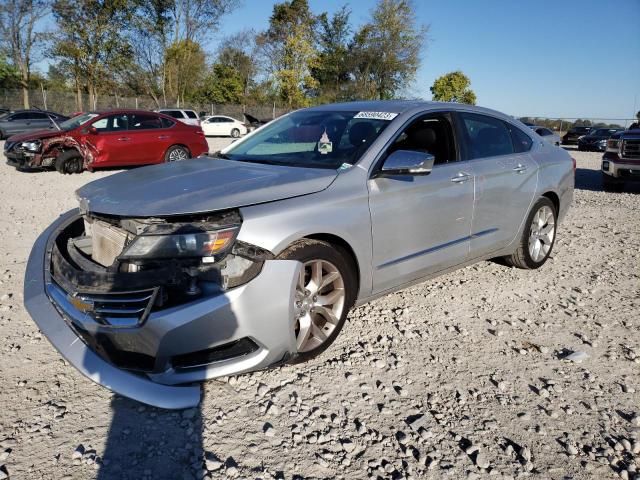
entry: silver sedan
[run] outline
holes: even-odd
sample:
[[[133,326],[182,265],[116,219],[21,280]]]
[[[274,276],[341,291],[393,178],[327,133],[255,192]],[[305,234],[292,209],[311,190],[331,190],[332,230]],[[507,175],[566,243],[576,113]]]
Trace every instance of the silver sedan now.
[[[331,345],[343,327],[350,307],[481,260],[502,257],[508,264],[525,269],[539,269],[552,254],[558,226],[572,202],[575,164],[566,152],[546,142],[521,123],[495,111],[465,105],[411,101],[337,103],[293,112],[256,130],[212,157],[141,168],[95,181],[78,190],[79,208],[62,216],[39,237],[30,256],[25,281],[25,303],[35,322],[66,359],[89,378],[125,396],[165,408],[183,408],[199,403],[199,387],[192,382],[313,358]]]

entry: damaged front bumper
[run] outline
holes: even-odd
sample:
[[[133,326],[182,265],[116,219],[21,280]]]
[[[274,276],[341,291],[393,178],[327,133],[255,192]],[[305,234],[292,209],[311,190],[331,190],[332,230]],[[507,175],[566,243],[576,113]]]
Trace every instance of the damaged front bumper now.
[[[58,219],[36,241],[27,265],[24,296],[26,308],[41,330],[66,359],[88,378],[120,394],[154,406],[173,409],[197,406],[200,398],[200,386],[176,386],[216,377],[261,369],[287,360],[295,351],[293,298],[301,266],[300,262],[285,260],[265,260],[261,272],[248,283],[217,294],[196,299],[187,303],[149,312],[142,323],[134,326],[104,325],[84,310],[73,292],[69,292],[54,280],[50,269],[57,233],[79,218],[78,211],[71,211]]]

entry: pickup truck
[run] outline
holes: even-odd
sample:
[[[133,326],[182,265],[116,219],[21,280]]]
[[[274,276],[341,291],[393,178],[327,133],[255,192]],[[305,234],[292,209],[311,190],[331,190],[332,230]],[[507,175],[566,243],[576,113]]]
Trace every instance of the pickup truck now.
[[[606,150],[603,156],[602,163],[602,170],[603,186],[606,191],[619,191],[623,190],[625,182],[640,181],[640,129],[636,128],[613,134],[607,141]]]

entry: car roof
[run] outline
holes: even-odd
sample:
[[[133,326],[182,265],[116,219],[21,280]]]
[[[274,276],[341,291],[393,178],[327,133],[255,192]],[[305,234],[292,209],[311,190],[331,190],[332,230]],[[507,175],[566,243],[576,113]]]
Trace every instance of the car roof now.
[[[59,116],[63,116],[63,115],[53,111],[37,109],[21,109],[17,110],[11,111],[11,113],[21,113],[25,112],[34,113],[42,113],[55,115]]]

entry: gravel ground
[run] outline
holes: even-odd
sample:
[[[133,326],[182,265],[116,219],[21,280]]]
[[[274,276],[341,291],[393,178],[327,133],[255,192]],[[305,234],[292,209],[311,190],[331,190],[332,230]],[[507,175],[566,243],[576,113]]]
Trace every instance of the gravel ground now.
[[[640,230],[638,186],[619,194],[603,193],[598,172],[600,153],[571,152],[578,161],[575,202],[559,232],[553,256],[540,271],[521,271],[487,261],[377,300],[355,310],[335,344],[320,357],[308,363],[207,382],[201,408],[175,412],[162,411],[114,395],[80,375],[60,357],[38,331],[21,304],[24,265],[36,236],[60,213],[75,206],[73,191],[84,183],[114,172],[63,176],[53,172],[24,175],[0,163],[2,255],[0,262],[0,334],[2,341],[0,416],[0,478],[86,479],[299,478],[518,478],[638,478],[640,443],[640,281]],[[570,352],[585,352],[587,358],[577,363],[564,358]]]

